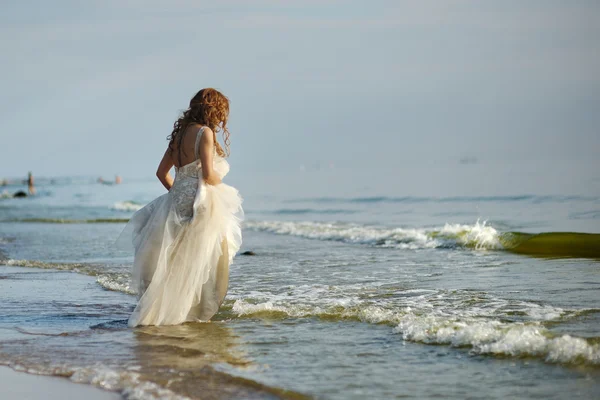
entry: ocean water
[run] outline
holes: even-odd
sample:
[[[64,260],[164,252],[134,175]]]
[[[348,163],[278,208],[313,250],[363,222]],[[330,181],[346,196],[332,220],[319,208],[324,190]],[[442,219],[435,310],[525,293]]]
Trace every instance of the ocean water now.
[[[126,321],[137,300],[128,275],[133,255],[114,244],[130,215],[163,191],[157,182],[140,180],[107,187],[85,177],[40,181],[37,196],[23,199],[0,198],[0,364],[31,373],[56,375],[115,391],[130,399],[321,398],[325,399],[466,398],[600,398],[600,196],[521,194],[516,196],[450,197],[291,198],[245,194],[244,250],[256,255],[237,256],[231,268],[230,288],[225,304],[211,323],[127,329]]]

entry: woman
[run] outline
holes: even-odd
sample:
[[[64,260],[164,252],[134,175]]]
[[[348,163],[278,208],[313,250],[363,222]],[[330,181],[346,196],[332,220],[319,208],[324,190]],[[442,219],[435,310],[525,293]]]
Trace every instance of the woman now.
[[[129,326],[148,325],[172,325],[190,321],[208,321],[218,310],[226,294],[228,283],[229,266],[241,243],[242,200],[236,189],[220,182],[230,169],[225,157],[229,155],[229,132],[227,128],[229,101],[223,94],[211,87],[199,91],[191,100],[189,106],[175,123],[172,133],[168,138],[169,144],[157,170],[157,176],[168,191],[134,214],[126,229],[132,232],[135,255],[133,269],[133,280],[138,290],[139,302],[129,320]],[[217,131],[222,131],[225,150],[221,147],[216,138]],[[174,180],[168,171],[174,166],[177,173]]]

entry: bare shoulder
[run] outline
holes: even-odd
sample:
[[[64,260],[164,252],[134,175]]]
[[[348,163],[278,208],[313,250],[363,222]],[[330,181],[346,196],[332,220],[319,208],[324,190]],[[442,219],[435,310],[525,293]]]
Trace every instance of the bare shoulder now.
[[[193,132],[194,136],[204,125],[203,125],[196,123],[192,123],[188,125],[186,129],[186,134],[192,134]]]
[[[213,144],[214,142],[214,134],[211,128],[205,126],[202,133],[202,137],[201,139],[203,143],[208,144]]]

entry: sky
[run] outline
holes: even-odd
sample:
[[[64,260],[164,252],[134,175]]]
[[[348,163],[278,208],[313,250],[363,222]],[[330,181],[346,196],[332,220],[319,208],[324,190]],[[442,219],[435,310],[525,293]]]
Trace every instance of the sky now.
[[[108,0],[70,1],[2,0],[0,12],[0,178],[23,176],[30,170],[37,176],[123,176],[124,180],[153,177],[174,122],[194,94],[203,87],[215,87],[231,98],[231,172],[228,179],[243,191],[276,195],[339,196],[409,195],[600,194],[600,1],[508,0],[364,1],[306,0],[296,1]]]

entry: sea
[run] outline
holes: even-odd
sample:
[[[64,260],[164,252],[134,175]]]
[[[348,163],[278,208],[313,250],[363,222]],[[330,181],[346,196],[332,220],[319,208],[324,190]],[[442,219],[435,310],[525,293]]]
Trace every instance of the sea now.
[[[58,376],[118,393],[125,399],[501,399],[600,399],[600,195],[551,195],[531,193],[501,196],[410,197],[292,197],[242,193],[246,215],[243,246],[230,269],[230,288],[224,305],[210,323],[189,323],[177,326],[127,328],[127,320],[137,301],[130,277],[133,254],[115,243],[131,214],[165,191],[156,180],[126,180],[120,185],[101,184],[91,177],[39,179],[36,196],[12,199],[11,194],[26,187],[13,184],[0,189],[0,259],[0,364],[25,373]]]

